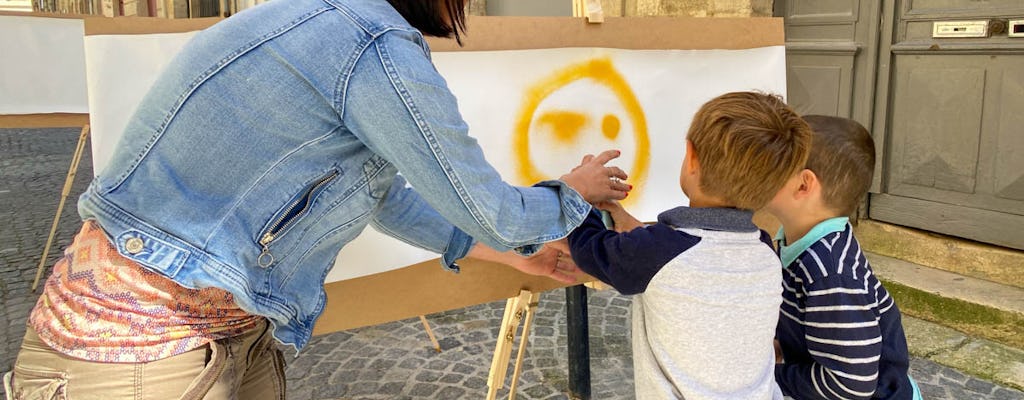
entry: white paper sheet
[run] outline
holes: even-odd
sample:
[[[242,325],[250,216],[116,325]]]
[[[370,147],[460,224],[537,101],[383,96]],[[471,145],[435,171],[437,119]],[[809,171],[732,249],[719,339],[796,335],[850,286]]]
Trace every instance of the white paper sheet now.
[[[446,77],[474,137],[478,138],[490,161],[511,183],[528,186],[540,179],[555,179],[577,165],[584,154],[610,149],[621,149],[624,156],[612,162],[629,173],[634,189],[623,203],[641,220],[654,220],[658,212],[687,202],[677,183],[685,148],[685,137],[691,118],[703,103],[725,92],[751,90],[780,94],[785,94],[785,75],[784,46],[747,50],[661,50],[563,49],[491,52],[455,52],[434,54],[434,60],[440,72]],[[530,165],[538,172],[532,175],[524,171]],[[527,147],[516,141],[528,136]]]
[[[461,112],[492,163],[511,184],[530,185],[541,179],[556,178],[576,165],[584,154],[609,149],[622,149],[623,157],[613,163],[627,171],[634,188],[625,204],[641,220],[654,220],[659,212],[688,202],[678,186],[678,176],[685,149],[685,135],[693,114],[705,101],[728,91],[753,90],[781,94],[785,92],[785,52],[782,46],[744,50],[624,50],[585,48],[484,52],[434,53],[433,60],[459,101]],[[88,36],[86,42],[95,171],[99,171],[106,164],[134,107],[162,68],[192,34]],[[342,250],[327,280],[336,281],[387,271],[437,257],[370,229]]]
[[[82,19],[11,16],[0,16],[0,115],[47,113],[87,113],[85,71],[83,43],[83,23]]]

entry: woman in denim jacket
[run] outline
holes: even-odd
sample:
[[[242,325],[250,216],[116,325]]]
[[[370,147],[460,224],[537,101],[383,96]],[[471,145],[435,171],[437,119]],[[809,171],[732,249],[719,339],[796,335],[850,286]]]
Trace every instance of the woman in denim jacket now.
[[[78,202],[85,225],[53,272],[35,309],[15,369],[5,377],[8,398],[78,398],[101,394],[107,400],[144,394],[153,398],[281,398],[285,390],[280,357],[272,339],[298,347],[305,345],[325,302],[324,277],[340,249],[369,225],[409,243],[441,254],[444,267],[457,270],[456,260],[468,256],[507,263],[527,272],[565,280],[574,267],[557,264],[557,251],[540,248],[543,243],[563,238],[587,216],[591,203],[624,198],[629,186],[611,178],[626,179],[621,169],[603,166],[619,154],[611,151],[590,158],[560,179],[522,188],[508,185],[487,162],[458,111],[457,102],[434,67],[423,34],[455,38],[464,25],[464,0],[277,0],[242,12],[198,34],[164,71],[132,116],[110,165],[100,172]]]

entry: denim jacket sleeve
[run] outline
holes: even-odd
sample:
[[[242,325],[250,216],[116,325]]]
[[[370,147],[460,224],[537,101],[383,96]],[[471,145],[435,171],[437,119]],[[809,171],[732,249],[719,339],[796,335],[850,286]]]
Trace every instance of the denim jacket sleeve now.
[[[386,199],[378,207],[371,221],[372,225],[380,231],[414,246],[442,254],[441,261],[448,270],[459,271],[455,261],[464,257],[475,242],[471,237],[455,227],[424,201],[412,188],[407,186],[404,178],[400,174],[393,180]]]
[[[495,249],[503,251],[515,249],[522,254],[532,254],[542,243],[563,238],[584,220],[591,207],[580,195],[560,181],[547,181],[532,187],[516,187],[504,182],[499,174],[486,160],[476,140],[468,134],[468,127],[460,115],[455,98],[429,59],[429,52],[419,32],[394,29],[376,37],[366,48],[355,65],[342,95],[340,112],[345,126],[369,148],[396,166],[418,194],[388,200],[411,202],[397,209],[417,209],[417,201],[430,206],[463,232]],[[395,234],[422,223],[413,218],[388,227]]]

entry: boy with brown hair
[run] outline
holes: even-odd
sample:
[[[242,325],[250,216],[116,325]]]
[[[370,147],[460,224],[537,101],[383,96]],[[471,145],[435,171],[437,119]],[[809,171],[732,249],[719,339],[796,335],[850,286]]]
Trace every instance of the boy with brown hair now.
[[[753,210],[763,207],[789,178],[804,167],[810,145],[810,127],[778,97],[751,92],[726,93],[704,104],[694,117],[686,141],[687,148],[680,174],[680,186],[691,204],[660,213],[657,223],[645,226],[616,204],[598,204],[609,210],[619,232],[607,230],[595,211],[568,238],[574,262],[583,270],[625,294],[639,294],[633,298],[632,335],[636,397],[640,399],[782,399],[773,375],[774,357],[771,345],[780,302],[781,266],[767,235],[752,223]]]
[[[783,300],[776,334],[784,361],[776,366],[776,379],[784,395],[797,399],[911,399],[920,397],[908,375],[908,351],[899,311],[891,297],[874,275],[852,231],[848,216],[852,215],[865,197],[871,184],[875,162],[875,150],[871,136],[863,126],[849,119],[825,116],[806,116],[805,119],[814,131],[811,152],[805,168],[792,178],[765,209],[780,220],[782,226],[777,237],[783,267]]]

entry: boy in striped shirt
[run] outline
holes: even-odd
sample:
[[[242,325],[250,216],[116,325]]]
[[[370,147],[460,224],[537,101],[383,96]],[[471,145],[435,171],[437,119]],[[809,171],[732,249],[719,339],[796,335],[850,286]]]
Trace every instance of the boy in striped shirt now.
[[[776,365],[775,378],[784,394],[795,399],[909,399],[920,398],[908,374],[908,351],[899,311],[893,300],[873,273],[852,231],[848,216],[853,214],[870,187],[875,163],[875,151],[871,136],[863,126],[849,119],[824,116],[806,116],[806,120],[813,130],[811,153],[805,168],[790,180],[765,209],[780,220],[782,226],[776,238],[783,267],[783,297],[776,335],[783,362]]]

